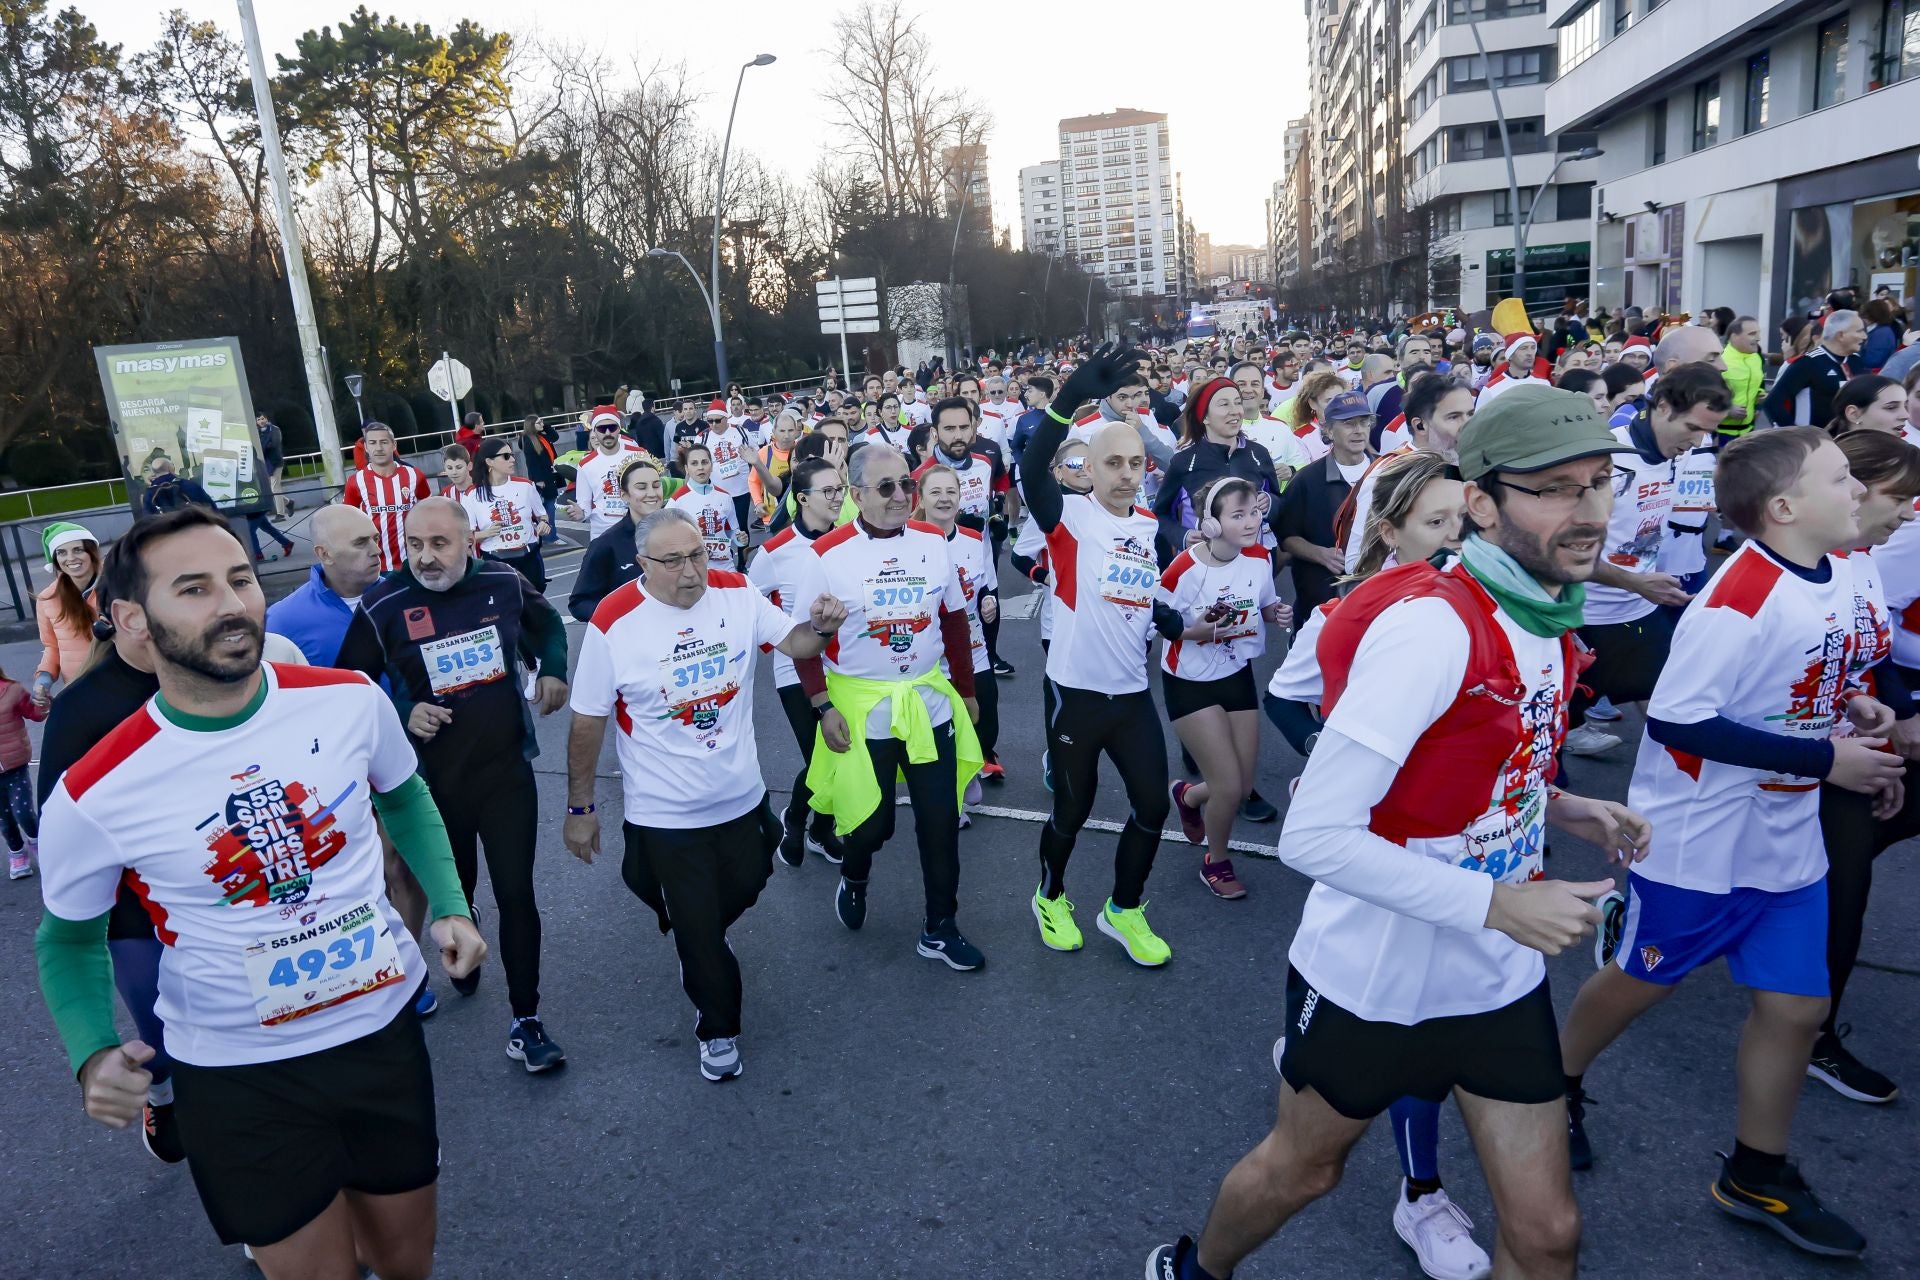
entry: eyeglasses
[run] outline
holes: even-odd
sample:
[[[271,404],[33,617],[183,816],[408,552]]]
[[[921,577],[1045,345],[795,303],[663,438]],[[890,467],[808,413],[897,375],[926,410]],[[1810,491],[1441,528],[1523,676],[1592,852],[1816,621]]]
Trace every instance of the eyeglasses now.
[[[708,561],[708,553],[704,550],[664,557],[655,557],[641,553],[641,558],[659,565],[669,572],[679,572],[689,567]]]
[[[892,499],[897,492],[909,497],[913,496],[917,490],[917,482],[910,476],[895,480],[890,478],[877,481],[864,487],[876,493],[884,499]]]
[[[1061,461],[1058,465],[1070,471],[1084,471],[1087,467],[1087,459],[1083,457],[1072,457]]]
[[[1497,476],[1484,476],[1480,482],[1483,487],[1490,482],[1537,499],[1547,506],[1564,509],[1572,508],[1584,497],[1590,494],[1610,495],[1615,473],[1609,469],[1588,485],[1566,482],[1552,484],[1536,489],[1517,484]]]
[[[832,502],[838,502],[844,499],[846,491],[845,486],[834,486],[832,487],[815,487],[803,492],[801,496],[807,496],[818,495]]]

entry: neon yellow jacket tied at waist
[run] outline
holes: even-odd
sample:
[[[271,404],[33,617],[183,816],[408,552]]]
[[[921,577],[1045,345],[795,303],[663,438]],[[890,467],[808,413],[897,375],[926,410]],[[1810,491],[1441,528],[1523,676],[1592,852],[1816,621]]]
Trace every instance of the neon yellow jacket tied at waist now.
[[[1762,393],[1764,378],[1764,361],[1760,353],[1743,353],[1728,346],[1723,353],[1726,366],[1724,377],[1734,404],[1719,430],[1724,434],[1743,433],[1753,427],[1757,405]]]
[[[870,713],[882,701],[891,697],[891,735],[906,744],[909,763],[922,764],[937,759],[933,721],[916,687],[926,685],[947,699],[953,710],[957,795],[963,802],[966,787],[983,765],[983,753],[963,698],[937,665],[911,680],[876,680],[829,671],[825,674],[830,702],[847,721],[851,743],[846,753],[829,750],[819,730],[807,779],[814,810],[833,817],[836,834],[844,837],[875,812],[881,803],[881,791],[866,744],[865,727]]]

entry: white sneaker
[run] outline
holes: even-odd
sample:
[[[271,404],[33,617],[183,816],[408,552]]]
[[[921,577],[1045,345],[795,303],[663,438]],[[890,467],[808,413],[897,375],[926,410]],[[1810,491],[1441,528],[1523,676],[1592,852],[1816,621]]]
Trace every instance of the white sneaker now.
[[[1396,1196],[1393,1224],[1396,1233],[1414,1251],[1422,1271],[1434,1280],[1478,1280],[1491,1274],[1491,1258],[1471,1238],[1472,1223],[1465,1213],[1451,1202],[1443,1188],[1409,1202],[1406,1197],[1406,1184],[1403,1178]]]
[[[1610,699],[1602,697],[1586,711],[1586,720],[1612,723],[1618,721],[1623,717],[1621,711],[1611,703]]]
[[[35,874],[29,850],[23,847],[20,851],[9,853],[9,879],[17,880],[29,877]]]
[[[1584,724],[1567,733],[1562,748],[1570,754],[1587,757],[1601,755],[1620,745],[1623,739],[1595,728],[1591,725]]]
[[[701,1073],[705,1079],[716,1083],[739,1076],[743,1070],[736,1038],[719,1037],[714,1039],[699,1041],[699,1056]]]

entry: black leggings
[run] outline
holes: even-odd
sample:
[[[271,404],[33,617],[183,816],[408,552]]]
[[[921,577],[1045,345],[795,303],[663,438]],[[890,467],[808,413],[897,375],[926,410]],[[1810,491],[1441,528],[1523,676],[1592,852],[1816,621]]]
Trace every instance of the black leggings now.
[[[1904,807],[1887,821],[1876,820],[1871,813],[1872,798],[1825,784],[1820,787],[1820,818],[1829,867],[1827,882],[1829,910],[1827,952],[1832,1003],[1823,1030],[1834,1031],[1844,990],[1856,964],[1863,933],[1863,923],[1872,884],[1874,862],[1883,850],[1920,833],[1920,784],[1908,791]]]
[[[1057,704],[1047,728],[1054,784],[1052,814],[1041,831],[1040,851],[1043,867],[1042,895],[1051,899],[1064,894],[1064,875],[1078,834],[1091,814],[1097,787],[1099,756],[1104,752],[1120,773],[1132,812],[1118,839],[1112,900],[1118,910],[1138,908],[1170,807],[1165,744],[1159,714],[1147,690],[1114,695],[1057,685]]]
[[[843,878],[862,884],[870,877],[874,854],[895,834],[895,777],[904,774],[913,811],[925,892],[926,921],[929,928],[957,916],[958,862],[958,806],[954,733],[950,723],[933,729],[937,752],[936,760],[921,764],[908,763],[906,744],[895,738],[866,740],[881,794],[878,809],[843,838]],[[920,696],[916,690],[904,690],[895,696]],[[853,726],[856,733],[865,726]]]
[[[537,546],[531,549],[511,556],[492,553],[483,553],[483,557],[515,568],[538,592],[544,592],[548,580],[545,573],[543,556]]]
[[[979,720],[975,727],[977,736],[983,751],[983,759],[988,762],[997,762],[996,748],[999,730],[999,706],[997,678],[990,666],[987,670],[974,672],[975,695],[979,710]]]
[[[513,1017],[536,1017],[539,1005],[538,986],[542,929],[534,892],[533,869],[537,829],[538,797],[531,762],[520,757],[499,765],[429,783],[446,828],[462,887],[471,907],[477,882],[477,850],[483,845],[498,917],[498,936]]]
[[[739,1036],[741,1029],[742,981],[739,963],[726,939],[727,930],[757,899],[768,880],[779,828],[764,797],[748,812],[724,823],[692,829],[645,828],[623,822],[626,862],[645,860],[660,888],[680,963],[683,988],[698,1012],[695,1036],[702,1040]],[[631,883],[632,872],[622,872]]]
[[[792,786],[792,798],[788,811],[797,817],[808,812],[812,794],[807,783],[807,775],[813,755],[818,721],[810,700],[800,683],[778,687],[777,693],[802,756],[802,764]],[[823,832],[832,832],[832,818],[816,812],[811,815],[810,826],[817,840]]]
[[[34,788],[28,764],[23,764],[0,774],[0,830],[10,851],[18,853],[24,846],[24,840],[38,839],[38,816],[34,801]]]

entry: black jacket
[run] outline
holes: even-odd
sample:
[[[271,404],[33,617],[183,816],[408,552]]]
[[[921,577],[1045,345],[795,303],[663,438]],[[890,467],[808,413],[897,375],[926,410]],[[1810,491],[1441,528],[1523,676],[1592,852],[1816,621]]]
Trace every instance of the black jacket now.
[[[589,622],[602,599],[620,586],[638,579],[641,575],[636,552],[636,528],[630,512],[598,536],[593,537],[583,555],[568,606],[569,613],[581,622]]]
[[[1205,439],[1176,449],[1160,484],[1154,512],[1159,521],[1161,563],[1163,568],[1184,549],[1186,531],[1198,526],[1194,498],[1205,486],[1222,477],[1231,476],[1246,479],[1269,496],[1269,524],[1277,514],[1281,490],[1270,454],[1261,444],[1249,441],[1232,448]]]
[[[555,608],[512,567],[495,561],[470,558],[466,577],[445,592],[421,586],[408,565],[380,579],[360,598],[335,665],[362,672],[378,682],[384,677],[404,723],[416,703],[429,701],[452,710],[455,718],[429,740],[414,739],[423,774],[431,786],[520,757],[531,758],[539,752],[530,709],[522,690],[521,647],[536,655],[539,674],[566,678],[567,644],[564,624]],[[445,689],[468,656],[501,667],[500,675]],[[444,691],[434,691],[427,650],[456,637],[471,637],[468,655],[435,649],[433,657]]]

